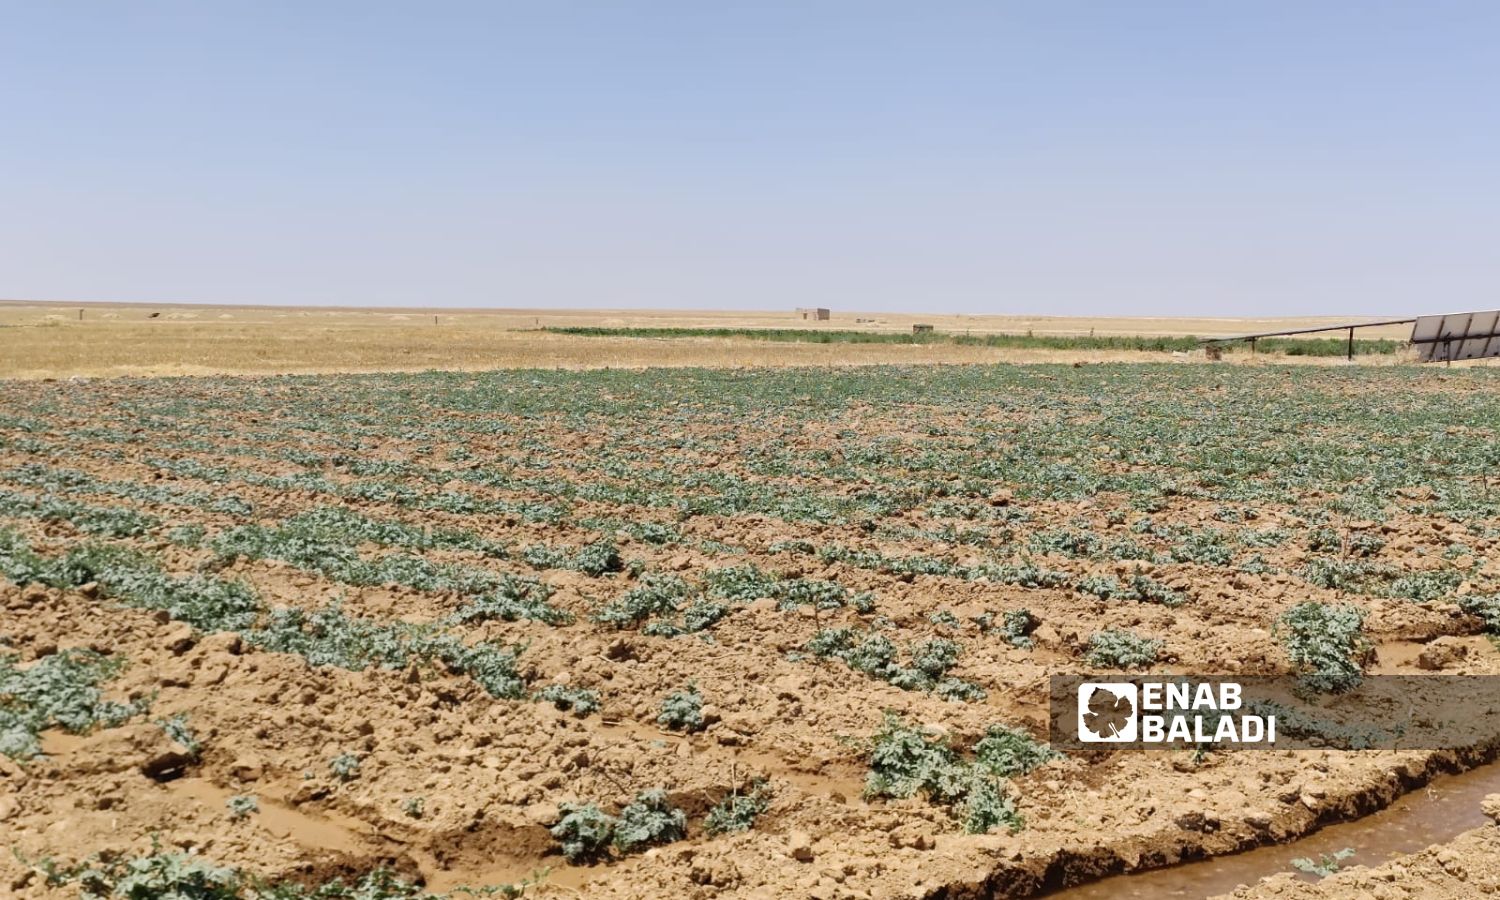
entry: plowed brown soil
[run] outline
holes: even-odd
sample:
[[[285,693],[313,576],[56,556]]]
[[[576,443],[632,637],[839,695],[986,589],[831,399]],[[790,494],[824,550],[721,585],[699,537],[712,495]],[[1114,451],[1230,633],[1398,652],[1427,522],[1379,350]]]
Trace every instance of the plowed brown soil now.
[[[583,719],[544,703],[496,699],[469,678],[436,667],[338,669],[103,599],[92,588],[0,583],[0,646],[24,665],[75,646],[128,660],[107,690],[111,698],[151,698],[149,715],[80,736],[48,731],[41,760],[0,760],[0,829],[19,855],[0,855],[0,893],[21,897],[64,896],[22,860],[78,861],[100,851],[145,852],[153,840],[271,877],[307,880],[386,865],[434,890],[514,883],[541,872],[537,896],[841,898],[1025,896],[1095,878],[1283,841],[1376,810],[1441,775],[1490,761],[1491,749],[1082,754],[1056,760],[1013,781],[1025,829],[966,835],[945,808],[926,801],[864,798],[865,740],[889,709],[967,745],[999,722],[1045,737],[1048,675],[1079,670],[1090,634],[1110,626],[1164,639],[1161,669],[1202,673],[1279,673],[1290,665],[1270,626],[1291,605],[1308,600],[1358,603],[1378,649],[1371,671],[1418,673],[1434,639],[1463,647],[1443,659],[1444,673],[1500,674],[1500,656],[1453,598],[1492,588],[1500,563],[1494,529],[1469,529],[1431,508],[1422,473],[1381,521],[1345,513],[1324,522],[1343,536],[1379,536],[1378,560],[1413,574],[1467,565],[1462,586],[1435,600],[1369,596],[1317,586],[1302,577],[1319,489],[1280,501],[1231,502],[1199,490],[1159,498],[1152,520],[1196,529],[1222,527],[1227,506],[1255,510],[1243,527],[1290,536],[1258,548],[1264,570],[1161,557],[1126,560],[1026,551],[1028,560],[1073,577],[1145,575],[1185,595],[1181,607],[1104,599],[1070,587],[1032,587],[939,574],[898,574],[786,548],[789,541],[967,562],[1064,525],[1107,537],[1157,540],[1130,527],[1144,514],[1123,491],[1057,498],[1017,489],[1001,474],[971,501],[997,513],[988,545],[938,537],[927,505],[822,521],[756,510],[674,516],[668,508],[580,492],[559,521],[418,507],[397,492],[332,495],[284,480],[313,471],[339,487],[396,483],[424,496],[459,491],[488,503],[557,502],[555,493],[520,485],[554,477],[670,492],[706,471],[842,499],[858,495],[886,461],[768,475],[761,462],[779,446],[805,461],[891,442],[912,460],[934,436],[999,422],[1024,431],[1065,415],[1081,429],[1101,413],[1088,385],[1027,380],[1026,390],[1070,408],[1062,413],[986,395],[969,404],[847,403],[835,413],[710,417],[711,397],[674,398],[658,412],[638,395],[632,418],[494,409],[450,413],[428,404],[426,382],[396,384],[381,407],[333,382],[189,380],[6,384],[0,487],[18,494],[147,512],[158,521],[140,534],[102,538],[65,519],[7,513],[2,524],[48,558],[99,540],[148,552],[165,570],[246,582],[268,606],[314,610],[335,599],[347,615],[413,623],[444,621],[469,599],[460,592],[350,582],[280,559],[217,560],[210,546],[169,536],[190,523],[213,535],[247,522],[272,526],[320,505],[341,506],[373,519],[468,531],[512,549],[502,560],[471,549],[423,549],[421,558],[543,579],[572,624],[492,621],[462,626],[465,640],[518,644],[529,686],[578,685],[601,691],[601,712]],[[668,638],[592,621],[600,605],[641,582],[630,570],[596,575],[526,564],[519,547],[582,547],[604,534],[641,570],[696,577],[713,568],[752,563],[783,578],[823,579],[877,595],[876,611],[785,609],[769,598],[737,606],[708,633]],[[966,704],[896,687],[804,651],[821,628],[876,623],[908,643],[951,636],[965,648],[953,674],[985,688],[986,699]],[[568,865],[549,831],[565,802],[594,800],[613,810],[654,785],[689,815],[689,838],[602,864]],[[764,778],[771,803],[749,832],[709,837],[701,821],[712,805]],[[706,697],[706,730],[686,735],[656,725],[662,699],[691,681]],[[1311,886],[1278,881],[1246,896],[1358,896],[1391,869]],[[1040,621],[1031,648],[1016,647],[975,618],[1024,606]],[[1494,836],[1486,830],[1453,844],[1475,883],[1491,876]],[[154,720],[186,712],[203,752],[184,762]],[[1112,448],[1101,425],[1091,472],[1145,471]],[[1393,878],[1454,880],[1441,854],[1421,855]],[[612,526],[623,520],[671,525],[682,537],[659,545]],[[1180,393],[1212,415],[1216,376],[1192,376]],[[15,472],[83,472],[87,480],[46,491]],[[103,484],[151,485],[195,500],[110,494]],[[1354,407],[1368,402],[1368,387],[1349,379],[1326,386]],[[357,778],[335,778],[328,761],[349,752],[361,758]],[[625,395],[623,383],[577,382],[572,391]],[[227,801],[253,794],[260,811],[236,819]],[[251,504],[251,515],[211,507],[229,494]],[[479,392],[526,391],[520,380],[474,387]],[[465,479],[464,474],[505,470],[506,484]],[[628,459],[633,470],[600,472],[595,461]],[[356,463],[392,463],[389,474],[356,473]],[[353,542],[366,558],[393,552],[390,546]],[[1477,376],[1465,386],[1483,399],[1494,387]],[[438,473],[420,480],[398,467],[410,464]],[[1492,427],[1484,406],[1466,427]],[[1264,374],[1266,389],[1300,390]],[[1455,564],[1455,542],[1473,556]]]

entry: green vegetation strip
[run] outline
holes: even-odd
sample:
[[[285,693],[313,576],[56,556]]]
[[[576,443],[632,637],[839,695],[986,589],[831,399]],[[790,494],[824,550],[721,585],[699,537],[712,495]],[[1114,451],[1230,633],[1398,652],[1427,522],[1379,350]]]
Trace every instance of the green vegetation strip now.
[[[119,657],[105,657],[87,650],[72,649],[50,655],[25,668],[18,668],[14,657],[0,655],[0,755],[23,760],[41,755],[40,732],[56,726],[74,734],[85,733],[97,727],[112,727],[144,711],[149,702],[145,699],[126,704],[103,700],[99,685],[117,674],[126,663]]]
[[[235,868],[217,865],[193,853],[163,852],[158,845],[150,855],[99,854],[74,866],[61,866],[47,858],[33,864],[51,887],[77,886],[81,897],[120,900],[312,900],[447,900],[461,896],[521,897],[536,881],[529,879],[520,883],[479,888],[458,888],[448,893],[431,893],[385,869],[376,869],[348,882],[339,876],[316,884],[306,884],[290,880],[272,881]]]
[[[948,332],[897,333],[848,330],[729,328],[614,327],[545,327],[548,332],[588,337],[615,337],[665,339],[698,338],[723,338],[785,343],[924,345],[948,345],[1019,349],[1167,352],[1186,352],[1201,348],[1200,340],[1193,336],[1124,336],[1005,334],[960,334]],[[1348,341],[1342,338],[1264,338],[1257,342],[1256,350],[1296,356],[1336,357],[1347,354]],[[1355,339],[1355,353],[1359,355],[1381,355],[1395,353],[1404,342],[1386,339]],[[1221,344],[1226,352],[1248,352],[1248,344]]]
[[[198,574],[178,577],[163,573],[153,560],[138,552],[106,545],[84,544],[57,558],[38,555],[16,534],[0,529],[0,576],[20,585],[36,583],[59,588],[77,588],[93,582],[100,596],[133,607],[166,611],[171,617],[206,632],[235,631],[250,645],[266,650],[299,654],[315,666],[331,666],[358,671],[374,665],[397,670],[414,664],[441,665],[448,671],[469,676],[495,698],[517,699],[525,695],[525,682],[517,670],[518,649],[483,642],[469,645],[433,626],[347,616],[336,603],[310,613],[300,608],[268,609],[247,585]]]
[[[1059,755],[1023,732],[1000,725],[991,726],[971,749],[972,759],[966,759],[944,736],[905,722],[900,716],[887,711],[882,728],[862,746],[870,762],[864,791],[867,797],[900,799],[920,795],[947,807],[969,833],[985,833],[1001,825],[1014,833],[1024,826],[1008,784],[1009,779],[1025,774]]]

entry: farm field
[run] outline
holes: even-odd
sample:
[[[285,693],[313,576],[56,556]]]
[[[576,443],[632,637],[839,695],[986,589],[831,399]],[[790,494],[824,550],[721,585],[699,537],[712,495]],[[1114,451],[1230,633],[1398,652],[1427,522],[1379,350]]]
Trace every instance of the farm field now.
[[[1495,742],[1450,750],[1054,753],[1045,746],[1050,674],[1136,669],[1212,674],[1500,673],[1500,529],[1492,487],[1500,414],[1500,383],[1490,369],[1109,364],[469,372],[5,382],[0,414],[0,823],[15,853],[0,854],[0,893],[61,898],[136,871],[186,873],[209,885],[264,882],[266,897],[308,896],[335,877],[375,898],[500,886],[542,897],[1018,897],[1281,841],[1378,810],[1438,779],[1494,759]],[[1444,850],[1493,875],[1492,835],[1474,831]],[[1242,896],[1344,896],[1295,875]],[[1411,871],[1453,871],[1431,855]]]
[[[243,374],[303,374],[429,370],[484,371],[505,368],[769,367],[774,366],[1030,362],[1184,361],[1182,353],[1067,345],[1069,340],[1163,337],[1193,346],[1192,336],[1232,335],[1348,322],[1337,318],[1187,318],[931,315],[837,312],[827,321],[800,320],[792,311],[768,312],[668,310],[465,310],[260,307],[153,304],[68,304],[0,301],[0,378],[20,378]],[[916,323],[933,324],[937,342],[916,344],[767,342],[736,337],[736,332],[794,331],[819,336],[852,332],[882,339],[910,337]],[[956,341],[1031,334],[1057,340],[1061,345],[986,346]],[[1404,341],[1409,325],[1360,330],[1360,341]],[[1225,358],[1240,363],[1282,359],[1278,354],[1236,352]],[[1361,364],[1392,364],[1401,357],[1388,353],[1360,357]],[[660,340],[641,334],[674,329],[701,333]],[[603,333],[586,337],[568,330],[601,329]],[[1296,355],[1292,361],[1330,362]]]

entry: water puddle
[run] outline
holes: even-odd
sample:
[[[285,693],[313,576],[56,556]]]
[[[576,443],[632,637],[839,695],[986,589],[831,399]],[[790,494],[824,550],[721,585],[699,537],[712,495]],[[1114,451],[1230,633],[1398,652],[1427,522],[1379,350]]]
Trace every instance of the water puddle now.
[[[746,749],[739,749],[734,756],[736,762],[768,774],[771,779],[786,782],[805,794],[822,797],[841,796],[848,803],[860,803],[864,789],[864,775],[862,770],[848,765],[830,764],[820,773],[800,771],[782,755],[776,752]]]
[[[1366,671],[1372,674],[1392,675],[1397,674],[1424,674],[1418,658],[1433,645],[1429,641],[1407,640],[1378,641],[1376,648],[1375,661]],[[1493,654],[1493,645],[1487,634],[1450,636],[1449,643],[1459,655],[1447,668]]]
[[[305,847],[356,854],[367,849],[367,843],[359,832],[330,818],[309,814],[265,796],[258,796],[259,808],[255,814],[255,824],[277,837],[293,840]],[[225,808],[228,800],[234,793],[202,778],[186,777],[167,782],[165,787],[174,794],[194,801],[211,810],[220,811]]]
[[[474,891],[519,885],[534,880],[553,889],[564,889],[574,892],[581,890],[597,878],[606,880],[617,871],[610,867],[571,866],[558,857],[547,865],[517,865],[506,867],[487,866],[474,868],[447,866],[438,863],[428,854],[417,852],[412,854],[423,874],[426,890],[438,893],[467,890]]]
[[[804,793],[817,796],[841,795],[849,801],[857,801],[862,795],[864,784],[863,768],[832,764],[817,772],[800,770],[780,753],[747,747],[727,749],[708,748],[698,751],[706,766],[709,760],[720,769],[725,786],[754,771],[763,772],[771,778],[789,783]],[[614,740],[640,742],[658,746],[664,752],[676,753],[681,745],[692,743],[681,735],[627,721],[620,721],[596,725],[595,734]]]
[[[1043,895],[1050,900],[1117,900],[1171,898],[1197,900],[1229,892],[1242,885],[1254,884],[1266,876],[1293,871],[1292,858],[1315,859],[1351,847],[1357,852],[1341,866],[1376,866],[1389,860],[1446,841],[1460,833],[1490,823],[1479,809],[1484,795],[1500,792],[1500,764],[1489,764],[1459,775],[1441,776],[1424,788],[1405,795],[1386,809],[1355,821],[1327,826],[1313,834],[1287,844],[1268,846],[1236,854],[1149,871],[1116,876]]]

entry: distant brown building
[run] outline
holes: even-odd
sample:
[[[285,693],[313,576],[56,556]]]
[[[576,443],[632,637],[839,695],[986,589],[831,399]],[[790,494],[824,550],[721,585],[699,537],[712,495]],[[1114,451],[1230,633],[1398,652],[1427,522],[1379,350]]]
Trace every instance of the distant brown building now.
[[[831,319],[831,311],[827,308],[797,308],[795,311],[801,319],[806,320],[826,321]]]

